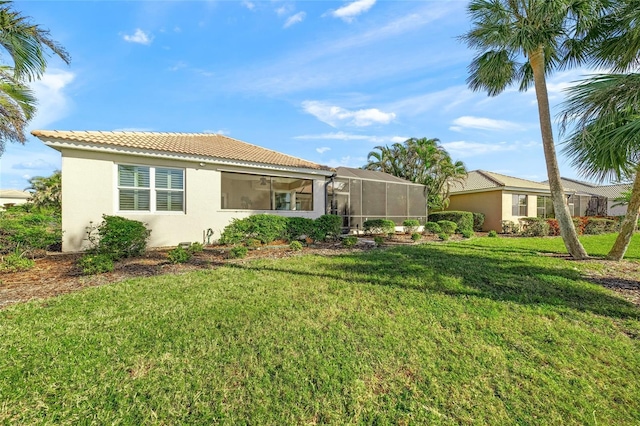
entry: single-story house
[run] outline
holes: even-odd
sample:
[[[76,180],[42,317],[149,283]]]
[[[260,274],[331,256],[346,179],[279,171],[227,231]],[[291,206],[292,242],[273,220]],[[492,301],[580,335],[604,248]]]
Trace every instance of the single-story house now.
[[[626,205],[619,206],[615,199],[621,197],[622,193],[631,189],[631,184],[625,184],[598,185],[578,180],[566,178],[561,178],[563,186],[573,188],[581,197],[580,204],[580,208],[577,208],[575,214],[583,216],[621,216],[626,214],[627,209]]]
[[[182,242],[204,241],[207,234],[212,242],[218,239],[222,231],[233,219],[263,213],[314,218],[333,211],[331,203],[337,197],[327,195],[327,187],[338,182],[345,182],[345,178],[337,178],[335,169],[217,134],[90,131],[60,131],[36,130],[31,133],[62,154],[62,206],[63,252],[80,251],[88,247],[86,227],[99,224],[103,215],[116,215],[145,222],[152,231],[149,243],[152,247],[177,245]],[[367,205],[379,203],[380,197],[395,196],[396,187],[385,185],[382,194],[350,191],[351,205],[355,206],[355,197],[360,196],[361,209],[354,213],[354,217],[367,216]],[[386,200],[384,212],[376,210],[376,216],[388,214],[401,217],[410,214],[406,211],[386,210]],[[426,196],[422,208],[412,205],[411,213],[420,211],[419,217],[426,215]],[[409,209],[407,199],[399,199],[397,204]],[[402,180],[408,187],[415,185]],[[376,201],[368,201],[371,195]]]
[[[481,170],[476,170],[468,173],[467,179],[460,183],[454,183],[450,188],[450,203],[447,209],[483,213],[485,217],[483,231],[493,230],[502,231],[502,221],[512,221],[516,224],[521,217],[554,217],[549,184],[542,183]],[[572,189],[564,188],[567,199],[576,192]],[[570,212],[573,206],[569,204]]]
[[[5,189],[0,191],[0,210],[8,206],[24,204],[28,201],[31,196],[31,193],[24,191],[13,189]]]

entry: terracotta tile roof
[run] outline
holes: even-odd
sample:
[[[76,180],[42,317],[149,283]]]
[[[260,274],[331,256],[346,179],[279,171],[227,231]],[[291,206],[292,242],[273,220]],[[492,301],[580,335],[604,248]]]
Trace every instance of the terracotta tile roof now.
[[[484,190],[499,189],[507,187],[533,191],[549,191],[548,184],[533,181],[481,170],[476,170],[468,173],[467,179],[461,183],[456,183],[452,185],[450,192],[453,193]]]
[[[218,134],[188,133],[135,132],[127,131],[79,131],[35,130],[31,133],[45,142],[52,140],[67,141],[102,147],[118,147],[197,156],[246,162],[309,169],[332,171],[330,167],[321,165],[254,145]]]

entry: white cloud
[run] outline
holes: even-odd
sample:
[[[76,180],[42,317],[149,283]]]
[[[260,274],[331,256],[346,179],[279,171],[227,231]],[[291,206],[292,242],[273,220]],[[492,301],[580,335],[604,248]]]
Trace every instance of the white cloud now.
[[[385,136],[365,135],[348,133],[339,131],[341,132],[336,132],[320,134],[295,136],[294,139],[301,140],[330,140],[353,141],[363,141],[380,144],[383,143],[389,143],[402,142],[408,139],[407,137],[399,136]]]
[[[461,131],[465,129],[493,130],[512,131],[518,131],[525,130],[524,126],[509,121],[486,118],[482,117],[467,116],[463,116],[453,120],[453,126],[450,127],[450,130],[457,131]]]
[[[331,148],[327,147],[320,147],[315,149],[320,154],[322,154],[326,152],[331,150]]]
[[[187,63],[183,61],[177,61],[175,65],[169,68],[170,71],[175,71],[186,68],[187,67]]]
[[[231,132],[227,130],[221,130],[223,129],[217,130],[212,130],[206,129],[201,132],[203,133],[212,134],[227,135],[231,134]]]
[[[302,105],[305,111],[333,127],[343,124],[359,127],[365,127],[374,124],[388,124],[396,118],[396,114],[392,112],[390,113],[383,112],[376,108],[366,109],[351,111],[337,106],[333,106],[319,101],[304,101]]]
[[[53,69],[45,73],[40,80],[35,81],[30,85],[34,92],[38,103],[36,114],[34,118],[29,125],[30,129],[44,128],[57,121],[67,116],[72,106],[72,101],[65,91],[75,78],[75,74],[68,71]]]
[[[347,5],[327,13],[334,17],[339,18],[347,22],[352,22],[355,17],[363,13],[368,11],[376,2],[376,0],[357,0]]]
[[[504,142],[496,143],[483,143],[462,141],[445,142],[441,144],[452,157],[470,157],[498,152],[519,151],[524,149],[538,146],[539,142],[522,142],[508,143]]]
[[[293,11],[293,7],[289,4],[286,4],[274,10],[278,16],[282,16],[290,13]]]
[[[355,168],[359,168],[367,163],[367,159],[364,157],[357,157],[345,156],[338,159],[332,159],[327,162],[328,167],[339,167],[341,166]]]
[[[256,4],[250,1],[244,0],[242,1],[242,5],[251,11],[255,10]]]
[[[124,41],[135,43],[146,45],[150,45],[153,39],[153,38],[150,34],[145,32],[141,29],[137,28],[132,35],[125,34],[123,37]]]
[[[283,26],[283,28],[287,28],[297,23],[298,23],[302,22],[305,18],[307,13],[303,12],[298,12],[297,14],[293,15],[288,18]]]

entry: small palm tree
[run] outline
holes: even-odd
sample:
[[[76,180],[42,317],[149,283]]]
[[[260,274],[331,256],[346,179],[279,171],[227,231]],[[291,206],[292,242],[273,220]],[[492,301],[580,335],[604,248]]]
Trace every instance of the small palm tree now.
[[[486,90],[491,97],[496,95],[516,83],[523,92],[533,85],[536,93],[542,140],[553,204],[563,240],[568,251],[574,258],[586,258],[587,254],[578,238],[565,201],[555,149],[546,82],[546,76],[556,69],[582,62],[589,54],[583,41],[590,33],[594,37],[592,29],[610,5],[609,0],[472,0],[467,8],[472,21],[472,29],[461,38],[478,53],[469,67],[470,74],[467,81],[472,90]]]
[[[57,212],[61,212],[61,203],[62,189],[61,172],[58,170],[48,177],[36,176],[28,180],[30,185],[26,190],[31,192],[31,196],[29,200],[36,208],[47,209],[52,209]]]
[[[34,116],[36,102],[35,98],[25,83],[39,78],[44,74],[47,64],[46,50],[51,51],[65,62],[70,63],[70,56],[60,45],[50,38],[49,32],[30,22],[28,18],[13,9],[10,1],[0,1],[0,47],[11,57],[13,65],[0,65],[0,155],[3,153],[5,141],[25,143],[26,139],[25,131],[27,122]]]

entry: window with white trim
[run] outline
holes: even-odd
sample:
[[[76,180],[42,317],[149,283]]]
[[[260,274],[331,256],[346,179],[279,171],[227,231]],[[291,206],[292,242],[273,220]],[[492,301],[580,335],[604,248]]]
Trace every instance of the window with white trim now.
[[[118,169],[118,207],[119,211],[184,212],[184,170],[169,168],[119,164]]]
[[[521,194],[512,194],[512,216],[527,216],[528,203],[528,199],[527,195]]]

